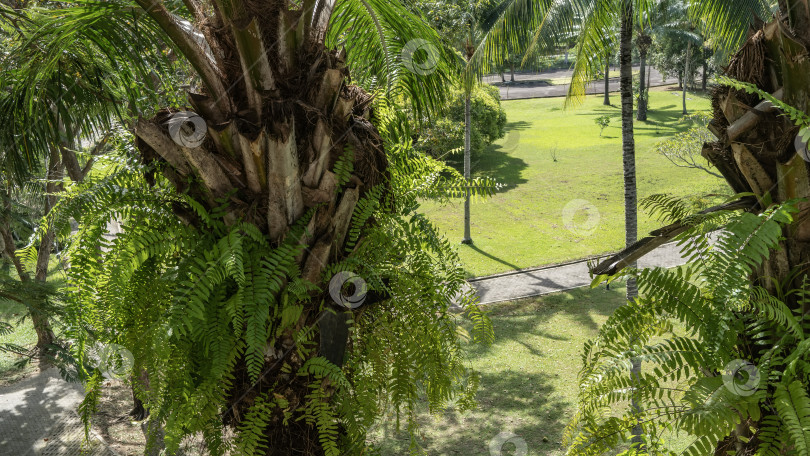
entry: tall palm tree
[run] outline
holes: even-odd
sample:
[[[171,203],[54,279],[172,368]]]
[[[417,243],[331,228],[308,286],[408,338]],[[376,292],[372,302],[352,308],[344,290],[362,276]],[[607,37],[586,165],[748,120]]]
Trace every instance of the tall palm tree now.
[[[768,16],[767,2],[710,0],[693,3],[692,16],[702,22],[701,29],[724,49],[736,49],[724,73],[744,84],[728,81],[713,92],[714,118],[710,126],[718,141],[706,144],[703,153],[721,172],[736,193],[755,195],[724,206],[759,214],[750,225],[753,234],[741,238],[726,261],[736,261],[740,251],[750,249],[762,228],[762,221],[773,218],[771,210],[782,203],[793,204],[810,196],[806,148],[807,111],[810,103],[810,62],[797,56],[807,56],[810,39],[810,10],[806,1],[779,1],[779,12],[766,24],[751,21],[751,11],[758,10],[760,19]],[[808,407],[806,385],[799,386],[791,398],[771,400],[768,395],[788,389],[780,384],[794,381],[792,365],[805,353],[787,344],[806,338],[801,326],[795,339],[785,335],[784,322],[770,317],[756,302],[777,301],[787,315],[806,315],[808,304],[802,291],[808,276],[806,259],[810,251],[807,210],[803,204],[797,209],[801,215],[782,219],[787,226],[776,228],[773,242],[767,247],[757,246],[764,258],[756,260],[756,266],[745,270],[743,281],[758,289],[759,297],[738,292],[746,284],[732,286],[734,298],[745,304],[737,308],[747,329],[721,323],[707,332],[719,331],[734,346],[720,365],[735,357],[731,365],[744,360],[748,372],[731,381],[749,381],[750,393],[737,391],[727,396],[707,385],[717,377],[708,372],[702,360],[696,374],[683,379],[677,367],[662,370],[703,391],[693,395],[695,390],[683,392],[688,404],[672,402],[678,410],[666,410],[670,403],[650,414],[649,429],[655,429],[659,422],[668,426],[672,423],[696,437],[681,454],[764,454],[807,453],[807,414],[795,410]],[[649,237],[594,269],[595,274],[612,274],[656,245],[675,237],[679,231],[673,227],[691,225],[691,221],[654,231]],[[570,454],[596,454],[592,443],[610,441],[629,430],[621,418],[607,424],[587,420]],[[722,351],[716,344],[699,345],[685,349],[689,356],[715,356]],[[722,307],[728,304],[711,292],[707,296]],[[597,380],[594,392],[611,389]],[[612,353],[620,353],[624,349],[607,343]],[[787,361],[774,353],[781,350],[790,355]],[[633,315],[624,322],[638,323],[640,315]],[[603,361],[612,368],[621,362],[612,359]],[[595,402],[600,409],[607,406],[599,397]],[[601,353],[589,352],[591,359],[598,359]],[[805,112],[786,106],[773,109],[784,102]],[[588,379],[602,376],[594,369]],[[692,259],[700,264],[704,259],[695,255]],[[773,323],[774,331],[761,329]],[[621,334],[613,322],[612,332]],[[655,394],[646,394],[656,403]],[[743,5],[747,12],[734,9]]]
[[[673,8],[685,4],[676,0],[656,0],[651,3],[635,25],[636,33],[636,45],[639,53],[640,63],[639,95],[637,113],[637,120],[644,122],[647,118],[649,85],[647,80],[650,72],[648,66],[647,57],[653,42],[653,36],[659,33],[662,27],[666,27],[666,23],[670,21],[671,16],[675,15]],[[685,7],[676,10],[686,16]]]
[[[647,121],[648,96],[648,89],[646,81],[647,72],[652,70],[647,68],[647,56],[652,44],[652,37],[643,30],[639,30],[636,37],[636,44],[638,49],[640,60],[640,68],[639,91],[637,114],[636,120],[641,121]]]
[[[488,9],[480,20],[476,19],[477,13],[473,2],[469,2],[462,18],[465,30],[464,41],[461,45],[462,63],[462,81],[465,98],[465,119],[464,176],[469,182],[471,178],[471,152],[470,148],[471,124],[471,94],[476,84],[480,83],[483,74],[504,64],[514,65],[512,59],[514,54],[524,52],[527,59],[530,53],[549,52],[558,49],[561,41],[565,44],[575,37],[570,16],[567,3],[561,0],[503,0]],[[536,43],[545,35],[542,35],[533,43],[530,51],[528,30],[539,29],[540,23],[545,23],[545,27],[556,31],[553,39],[542,40],[542,47]],[[464,235],[461,244],[472,244],[470,224],[470,189],[465,192],[464,213]],[[512,77],[514,82],[514,69],[512,65]]]

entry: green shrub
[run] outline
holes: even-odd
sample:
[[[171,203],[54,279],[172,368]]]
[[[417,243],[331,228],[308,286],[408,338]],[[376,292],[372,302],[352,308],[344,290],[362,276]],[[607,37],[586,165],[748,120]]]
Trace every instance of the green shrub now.
[[[422,125],[414,125],[415,136],[413,145],[416,149],[434,157],[443,157],[453,150],[463,150],[464,144],[464,91],[459,87],[453,87],[450,93],[443,117],[429,121],[423,120]],[[505,135],[506,115],[500,103],[499,88],[488,85],[481,85],[473,89],[471,96],[471,118],[472,122],[471,137],[471,153],[477,153]]]

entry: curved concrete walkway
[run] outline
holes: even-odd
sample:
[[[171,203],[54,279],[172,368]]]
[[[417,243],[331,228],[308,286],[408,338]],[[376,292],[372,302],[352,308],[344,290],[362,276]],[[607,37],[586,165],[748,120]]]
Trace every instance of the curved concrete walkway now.
[[[90,442],[85,442],[84,426],[76,412],[77,407],[85,395],[82,384],[65,382],[60,376],[57,369],[51,368],[9,386],[0,388],[0,456],[112,456],[117,455],[92,432]]]
[[[490,304],[537,296],[589,286],[591,282],[588,267],[588,261],[598,260],[597,257],[563,264],[515,271],[484,277],[469,279],[469,284],[475,291],[480,304]],[[684,264],[685,260],[680,253],[680,248],[673,242],[662,246],[643,257],[639,262],[639,267],[662,267],[669,268]],[[607,258],[609,254],[598,258]]]

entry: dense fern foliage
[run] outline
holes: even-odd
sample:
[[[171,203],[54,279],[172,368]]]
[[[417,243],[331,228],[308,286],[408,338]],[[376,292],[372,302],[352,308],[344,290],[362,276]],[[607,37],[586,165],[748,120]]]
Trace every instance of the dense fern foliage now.
[[[464,286],[463,272],[453,248],[427,220],[415,212],[419,198],[447,196],[469,189],[482,196],[494,191],[491,181],[466,184],[454,171],[415,153],[396,133],[396,121],[403,114],[381,105],[378,124],[388,142],[390,179],[387,186],[369,190],[356,206],[346,240],[347,259],[327,267],[317,284],[303,279],[297,262],[304,248],[310,214],[303,217],[279,245],[272,245],[254,226],[225,218],[225,211],[207,212],[186,195],[176,193],[157,171],[137,163],[127,134],[118,135],[118,153],[107,156],[102,166],[82,183],[69,187],[43,226],[66,227],[72,217],[79,221],[79,231],[70,237],[66,252],[69,279],[66,297],[68,334],[77,372],[89,388],[81,413],[89,419],[100,397],[100,367],[91,356],[98,345],[122,346],[133,357],[123,377],[148,375],[148,386],[133,379],[133,387],[150,412],[150,419],[164,426],[167,451],[174,452],[186,437],[202,436],[210,453],[261,454],[269,444],[263,431],[271,420],[281,419],[286,427],[306,423],[316,427],[324,451],[330,455],[364,452],[366,433],[383,414],[393,413],[415,435],[417,402],[426,401],[437,412],[451,402],[461,409],[473,407],[478,377],[466,365],[458,318],[474,319],[474,341],[491,341],[491,324]],[[364,279],[369,296],[383,297],[351,313],[349,345],[342,368],[318,355],[318,322],[334,308],[327,286],[331,278],[344,270]],[[203,221],[203,228],[190,227],[172,214],[175,204],[192,208]],[[352,168],[352,151],[347,149],[333,171],[339,176]],[[308,392],[290,391],[287,380],[294,377],[307,378]],[[123,231],[113,238],[105,234],[108,223],[115,220],[121,222]],[[460,304],[464,313],[449,312],[453,301]]]
[[[690,220],[693,227],[678,240],[689,260],[686,266],[669,270],[658,268],[622,272],[637,277],[641,298],[618,309],[602,327],[597,338],[585,345],[577,411],[565,433],[570,455],[602,455],[626,445],[634,426],[641,425],[644,434],[643,445],[630,449],[629,454],[681,454],[699,456],[713,454],[810,455],[810,397],[808,393],[810,366],[810,334],[806,313],[808,294],[806,271],[795,271],[780,283],[751,283],[751,279],[770,255],[778,255],[784,230],[798,212],[795,201],[771,206],[761,213],[718,213],[691,217],[684,202],[658,195],[646,201],[648,209],[668,220]],[[664,441],[673,430],[689,437],[687,448],[675,453]],[[631,358],[644,362],[641,374],[631,376]],[[640,406],[639,411],[628,408],[634,398]]]

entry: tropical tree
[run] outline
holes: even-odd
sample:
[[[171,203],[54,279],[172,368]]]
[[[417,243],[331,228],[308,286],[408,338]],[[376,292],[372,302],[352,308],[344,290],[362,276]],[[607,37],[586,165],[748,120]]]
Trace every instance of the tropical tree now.
[[[90,90],[83,79],[112,69],[104,57],[89,52],[51,53],[57,45],[38,39],[36,31],[40,8],[15,9],[0,6],[0,30],[3,69],[0,83],[5,89],[0,95],[0,112],[4,113],[0,133],[2,152],[4,223],[0,224],[5,254],[14,264],[20,283],[38,288],[46,282],[56,235],[50,226],[37,238],[38,244],[32,244],[18,252],[13,241],[14,232],[9,218],[12,205],[12,194],[19,194],[20,189],[26,189],[41,196],[42,215],[47,215],[58,201],[57,193],[68,183],[81,181],[90,170],[105,141],[104,130],[117,108],[108,90]],[[26,301],[37,336],[37,355],[50,355],[56,340],[47,308],[55,309],[42,299],[31,299]],[[90,147],[86,154],[80,155],[82,137],[98,147]],[[35,185],[30,184],[36,177],[40,177]]]
[[[642,14],[640,19],[636,25],[636,44],[638,51],[640,60],[639,97],[638,96],[637,120],[642,121],[646,121],[649,100],[648,96],[649,88],[647,84],[648,63],[648,55],[653,43],[653,35],[660,32],[660,28],[666,27],[665,22],[669,22],[673,6],[681,6],[677,3],[670,0],[659,0],[654,2],[649,6],[649,10]],[[685,13],[685,8],[679,8],[679,12]]]
[[[190,74],[187,99],[161,100],[172,105],[123,121],[132,128],[139,164],[127,163],[76,188],[77,196],[64,200],[62,213],[85,219],[71,250],[70,328],[79,374],[87,383],[88,394],[81,412],[88,418],[101,394],[100,369],[93,370],[86,351],[96,343],[124,344],[133,355],[136,394],[144,402],[156,440],[165,426],[167,448],[175,452],[183,436],[202,431],[210,451],[223,454],[231,443],[223,440],[224,425],[236,430],[238,449],[249,454],[337,454],[346,449],[361,452],[367,428],[391,404],[415,433],[414,403],[425,394],[435,410],[453,398],[470,405],[476,382],[462,362],[457,327],[447,308],[464,281],[455,259],[430,224],[413,213],[419,196],[487,192],[459,178],[446,181],[447,170],[418,157],[394,139],[407,137],[396,127],[404,118],[382,100],[405,99],[420,115],[443,104],[443,87],[452,81],[446,56],[420,52],[424,43],[441,50],[438,34],[399,3],[375,0],[314,1],[261,3],[225,1],[173,3],[150,0],[99,2],[81,0],[41,12],[31,41],[48,45],[17,47],[16,56],[42,55],[12,74],[39,77],[44,68],[59,68],[61,56],[79,52],[102,58],[107,67],[74,74],[88,101],[99,96],[99,88],[116,88],[101,101],[136,108],[138,98],[168,82],[152,66],[173,63]],[[61,112],[62,120],[83,118],[87,136],[113,112]],[[107,220],[122,216],[125,230],[111,245],[100,235]],[[30,106],[17,100],[14,122],[40,126]],[[26,141],[52,136],[55,121],[27,132]],[[41,240],[51,225],[66,221],[55,214],[39,230]],[[362,310],[344,296],[369,297]]]
[[[734,200],[694,215],[681,202],[660,196],[648,204],[672,223],[594,269],[595,274],[614,275],[647,251],[677,235],[692,263],[679,270],[626,271],[643,283],[642,304],[613,317],[586,351],[581,388],[583,400],[574,426],[572,454],[599,454],[602,443],[614,446],[640,421],[631,417],[597,417],[596,407],[603,409],[622,394],[604,400],[615,385],[627,385],[625,367],[630,356],[641,357],[658,366],[638,384],[634,392],[656,407],[640,420],[647,430],[672,428],[695,436],[682,454],[807,454],[808,399],[805,369],[807,354],[807,267],[805,259],[808,252],[806,206],[808,176],[806,167],[810,120],[807,114],[810,78],[805,58],[800,65],[795,56],[808,54],[810,14],[805,2],[780,2],[778,15],[767,24],[753,22],[750,14],[754,9],[766,18],[769,4],[738,2],[717,1],[694,3],[692,14],[703,22],[703,31],[719,45],[739,48],[727,67],[724,86],[713,93],[714,117],[709,127],[718,140],[704,146],[703,153],[740,195]],[[710,245],[707,230],[724,226],[715,246]],[[740,25],[754,25],[741,49]],[[672,316],[686,331],[673,331],[664,314]],[[653,438],[647,441],[652,453],[667,451]],[[640,330],[647,341],[639,343],[626,336]],[[660,345],[648,337],[666,337]],[[677,392],[667,380],[678,381]]]

